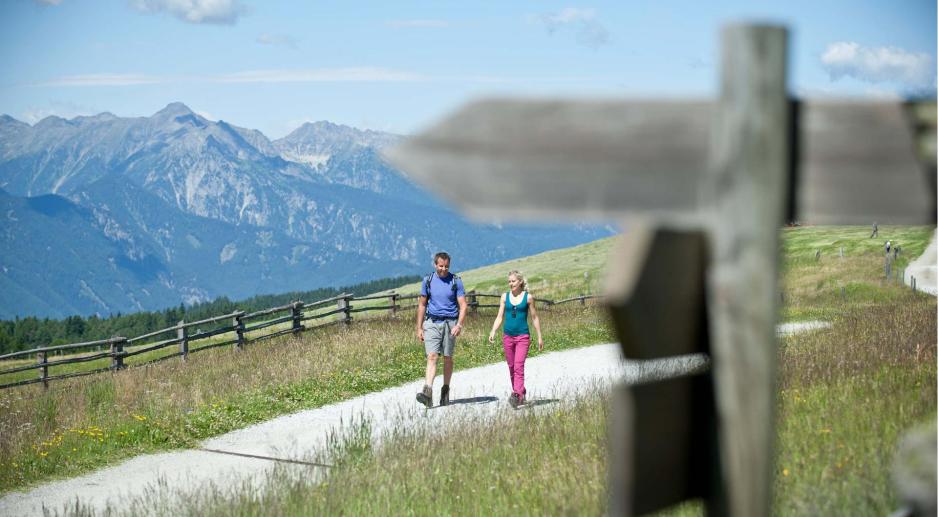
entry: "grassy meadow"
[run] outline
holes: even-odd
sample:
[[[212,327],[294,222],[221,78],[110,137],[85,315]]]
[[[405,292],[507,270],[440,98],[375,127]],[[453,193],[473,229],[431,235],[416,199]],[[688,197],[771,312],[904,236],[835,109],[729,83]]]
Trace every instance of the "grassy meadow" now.
[[[912,425],[936,418],[936,299],[883,279],[883,244],[888,238],[902,247],[897,269],[924,251],[933,229],[929,227],[881,227],[879,238],[870,240],[868,227],[799,227],[782,229],[781,321],[826,320],[832,328],[782,338],[779,345],[775,512],[780,515],[883,515],[899,507],[889,474],[897,437]],[[142,452],[192,446],[196,441],[281,414],[321,405],[419,378],[423,371],[423,353],[413,336],[412,313],[397,319],[358,320],[346,329],[325,329],[250,346],[244,352],[222,349],[148,367],[61,383],[45,392],[39,387],[0,391],[0,491],[20,488],[42,480],[74,475]],[[315,485],[287,476],[272,476],[264,491],[222,490],[192,498],[178,513],[197,515],[268,515],[385,513],[423,515],[454,514],[602,514],[605,510],[605,394],[599,389],[553,411],[505,412],[494,422],[469,423],[451,436],[400,429],[377,450],[352,439],[337,451],[340,460],[324,483]],[[506,270],[519,268],[530,276],[532,292],[551,299],[598,291],[612,241],[606,240],[462,273],[467,288],[489,293],[503,290]],[[614,338],[602,311],[590,306],[568,305],[540,311],[548,350],[607,342]],[[501,361],[500,350],[485,342],[493,310],[472,316],[457,355],[457,368]],[[663,514],[694,515],[701,511],[693,502]]]

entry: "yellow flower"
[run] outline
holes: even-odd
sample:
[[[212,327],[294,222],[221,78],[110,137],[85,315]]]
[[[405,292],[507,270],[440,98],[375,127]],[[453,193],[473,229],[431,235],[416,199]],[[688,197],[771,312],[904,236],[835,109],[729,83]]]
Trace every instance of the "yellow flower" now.
[[[821,433],[826,434],[831,432],[831,429],[829,428],[825,428],[818,431]]]
[[[782,472],[783,476],[787,476],[786,477],[789,475],[789,471],[786,467]]]

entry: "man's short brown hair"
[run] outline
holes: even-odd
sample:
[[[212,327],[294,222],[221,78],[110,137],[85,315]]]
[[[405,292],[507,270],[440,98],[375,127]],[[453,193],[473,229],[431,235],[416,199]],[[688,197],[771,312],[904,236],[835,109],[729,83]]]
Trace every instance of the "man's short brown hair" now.
[[[433,264],[436,264],[441,258],[445,261],[450,261],[451,257],[445,252],[442,251],[435,254]]]

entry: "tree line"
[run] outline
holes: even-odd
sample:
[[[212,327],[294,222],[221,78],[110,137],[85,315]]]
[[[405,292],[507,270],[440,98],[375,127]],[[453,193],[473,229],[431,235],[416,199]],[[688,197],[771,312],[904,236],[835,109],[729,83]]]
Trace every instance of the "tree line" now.
[[[422,278],[418,274],[377,280],[341,287],[329,287],[306,291],[299,291],[270,295],[259,295],[235,302],[223,296],[211,301],[187,306],[183,304],[160,311],[146,311],[129,314],[119,313],[102,318],[95,315],[87,317],[72,316],[62,319],[27,317],[10,320],[0,320],[0,354],[40,347],[99,340],[115,336],[133,337],[176,325],[180,321],[196,321],[237,311],[250,312],[287,304],[296,300],[312,302],[347,293],[359,296],[396,288],[418,281]],[[231,322],[218,322],[223,326]],[[212,326],[207,326],[202,330],[208,330]]]

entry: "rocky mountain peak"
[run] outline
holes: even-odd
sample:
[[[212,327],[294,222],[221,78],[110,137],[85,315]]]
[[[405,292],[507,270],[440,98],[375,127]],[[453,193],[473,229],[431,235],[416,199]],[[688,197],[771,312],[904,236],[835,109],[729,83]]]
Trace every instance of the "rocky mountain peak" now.
[[[182,102],[172,102],[152,116],[155,118],[168,118],[189,115],[194,115],[194,112]]]

